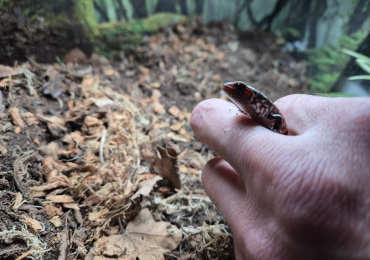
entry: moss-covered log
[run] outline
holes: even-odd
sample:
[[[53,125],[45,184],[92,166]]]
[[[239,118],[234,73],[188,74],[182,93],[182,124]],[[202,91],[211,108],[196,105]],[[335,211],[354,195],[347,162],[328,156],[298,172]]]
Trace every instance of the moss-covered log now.
[[[186,17],[185,16],[171,13],[157,13],[147,18],[135,21],[131,23],[121,22],[116,22],[98,24],[100,44],[105,45],[107,49],[119,50],[126,49],[130,49],[137,45],[141,41],[144,34],[153,33],[157,32],[162,28],[169,25],[177,23]]]

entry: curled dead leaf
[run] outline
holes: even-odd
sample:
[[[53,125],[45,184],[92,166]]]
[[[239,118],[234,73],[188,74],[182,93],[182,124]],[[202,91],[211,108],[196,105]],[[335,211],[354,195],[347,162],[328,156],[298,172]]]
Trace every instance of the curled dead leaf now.
[[[159,146],[157,146],[157,148],[161,158],[157,158],[157,160],[154,166],[155,171],[164,178],[169,180],[173,187],[177,189],[181,189],[181,183],[180,178],[178,173],[177,158],[177,154],[175,150],[173,148],[169,147],[163,148]]]
[[[161,221],[157,222],[154,220],[152,215],[148,208],[143,208],[133,221],[129,222],[127,228],[128,232],[125,236],[119,235],[113,235],[109,236],[109,243],[105,245],[105,250],[103,250],[103,254],[108,253],[109,248],[115,247],[123,249],[125,248],[130,255],[140,255],[140,259],[165,259],[163,255],[164,252],[175,249],[181,241],[182,234],[178,228],[168,222]]]

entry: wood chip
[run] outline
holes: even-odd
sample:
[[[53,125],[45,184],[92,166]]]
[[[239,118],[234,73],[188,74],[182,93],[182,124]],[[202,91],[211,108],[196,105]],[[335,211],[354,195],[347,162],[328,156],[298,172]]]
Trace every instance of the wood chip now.
[[[168,110],[170,114],[171,114],[175,117],[177,118],[179,115],[181,111],[180,110],[177,106],[173,105],[174,106],[170,106],[172,107]]]
[[[43,230],[43,228],[40,223],[40,222],[27,216],[23,215],[23,222],[35,233],[37,233]]]
[[[46,199],[51,201],[55,203],[65,203],[74,202],[73,198],[71,196],[67,195],[50,195],[46,196]]]
[[[52,217],[49,221],[56,227],[60,227],[62,225],[62,221],[61,220],[58,216],[56,216]]]
[[[166,113],[166,110],[165,110],[163,105],[161,103],[157,102],[153,102],[153,107],[154,111],[158,114],[162,114],[162,115]]]
[[[19,114],[19,112],[18,108],[14,107],[9,109],[10,113],[10,114],[13,120],[12,123],[21,127],[23,127],[25,125],[23,120],[21,118]]]

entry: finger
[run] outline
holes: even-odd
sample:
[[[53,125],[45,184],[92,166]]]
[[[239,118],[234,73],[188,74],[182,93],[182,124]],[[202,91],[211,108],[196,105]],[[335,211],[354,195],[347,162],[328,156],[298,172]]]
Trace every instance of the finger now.
[[[211,99],[202,102],[195,107],[191,117],[190,123],[195,136],[203,143],[207,145],[219,155],[232,165],[232,166],[238,173],[242,169],[244,170],[256,160],[261,160],[260,156],[268,158],[273,154],[284,154],[275,149],[286,149],[286,144],[288,136],[281,135],[273,132],[259,125],[253,120],[239,113],[237,108],[234,104],[218,99]]]
[[[325,103],[321,104],[322,97],[317,97],[306,95],[297,94],[295,95],[291,95],[281,98],[275,102],[275,104],[283,115],[286,120],[289,130],[289,134],[294,135],[300,135],[313,128],[314,125],[320,125],[323,123],[321,119],[324,117],[327,110],[328,101],[326,99]]]
[[[319,97],[307,95],[299,95],[297,94],[284,97],[276,101],[275,103],[286,120],[288,125],[289,133],[293,135],[301,135],[313,129],[317,132],[325,133],[330,129],[343,129],[352,125],[357,125],[361,120],[360,124],[368,125],[366,118],[368,118],[370,103],[370,98],[337,98]]]
[[[207,162],[207,163],[203,169],[202,174],[203,185],[207,194],[225,219],[231,226],[241,209],[245,209],[246,196],[246,192],[243,181],[241,179],[232,167],[225,161],[221,158],[216,158]]]

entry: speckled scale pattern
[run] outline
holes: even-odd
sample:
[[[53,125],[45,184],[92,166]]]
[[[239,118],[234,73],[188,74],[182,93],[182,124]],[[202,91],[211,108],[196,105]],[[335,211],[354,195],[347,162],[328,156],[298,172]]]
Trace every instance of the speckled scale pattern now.
[[[223,90],[234,103],[246,114],[251,118],[263,126],[271,130],[272,131],[287,135],[288,133],[287,125],[284,118],[278,109],[267,96],[250,86],[241,81],[234,82],[228,82],[223,85]]]

